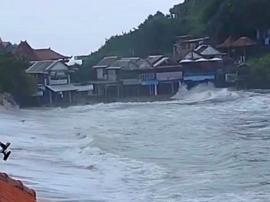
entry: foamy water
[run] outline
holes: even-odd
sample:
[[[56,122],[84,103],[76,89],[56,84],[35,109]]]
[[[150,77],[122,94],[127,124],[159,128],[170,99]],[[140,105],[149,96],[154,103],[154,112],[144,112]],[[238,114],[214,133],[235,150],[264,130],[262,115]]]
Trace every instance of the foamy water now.
[[[0,140],[12,142],[13,155],[7,163],[1,162],[1,170],[21,179],[28,185],[37,190],[39,200],[59,201],[102,202],[189,202],[227,201],[231,202],[268,201],[270,186],[270,125],[269,121],[270,113],[270,94],[264,91],[260,92],[239,92],[226,89],[216,89],[208,85],[197,87],[187,92],[183,87],[172,101],[148,103],[125,103],[103,104],[65,108],[20,110],[7,110],[1,109],[0,118]]]

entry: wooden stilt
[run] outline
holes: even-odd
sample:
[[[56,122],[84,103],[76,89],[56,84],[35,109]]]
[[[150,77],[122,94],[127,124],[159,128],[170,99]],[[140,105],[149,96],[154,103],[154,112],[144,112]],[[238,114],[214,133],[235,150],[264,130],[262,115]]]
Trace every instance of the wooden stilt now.
[[[72,92],[70,91],[68,92],[69,98],[69,104],[72,104]]]
[[[171,84],[171,93],[173,94],[175,90],[173,81]]]
[[[120,86],[117,86],[117,96],[120,97]]]
[[[52,104],[52,93],[49,89],[49,103],[51,107]]]
[[[152,93],[152,85],[149,85],[149,94],[151,97]]]
[[[158,84],[155,84],[154,86],[155,96],[159,95],[158,94]]]

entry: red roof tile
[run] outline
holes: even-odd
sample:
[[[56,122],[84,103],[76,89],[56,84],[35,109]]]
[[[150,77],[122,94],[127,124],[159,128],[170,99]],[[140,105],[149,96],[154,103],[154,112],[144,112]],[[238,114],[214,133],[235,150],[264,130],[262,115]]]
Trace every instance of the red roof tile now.
[[[15,51],[15,54],[21,57],[24,57],[30,60],[35,60],[36,58],[36,56],[33,49],[32,48],[27,42],[28,41],[22,41],[18,46]]]
[[[18,56],[24,57],[32,61],[37,61],[52,60],[67,59],[68,57],[60,54],[49,48],[50,49],[34,49],[26,42],[28,41],[22,41],[17,48],[15,52]]]
[[[35,49],[34,52],[36,56],[39,61],[44,60],[52,60],[65,59],[69,57],[65,56],[64,56],[50,49]]]

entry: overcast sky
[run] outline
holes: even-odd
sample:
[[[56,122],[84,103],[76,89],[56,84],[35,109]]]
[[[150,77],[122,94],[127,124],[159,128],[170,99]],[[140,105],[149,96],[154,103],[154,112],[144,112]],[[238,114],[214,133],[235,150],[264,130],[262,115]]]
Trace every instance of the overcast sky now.
[[[17,43],[21,40],[27,40],[33,48],[45,48],[50,47],[64,54],[69,55],[88,54],[92,51],[96,50],[104,43],[106,39],[115,34],[130,30],[140,24],[149,14],[153,14],[159,10],[165,13],[169,13],[169,8],[178,3],[182,2],[182,0],[134,0],[132,1],[126,0],[38,0],[0,0],[0,36],[3,40]]]

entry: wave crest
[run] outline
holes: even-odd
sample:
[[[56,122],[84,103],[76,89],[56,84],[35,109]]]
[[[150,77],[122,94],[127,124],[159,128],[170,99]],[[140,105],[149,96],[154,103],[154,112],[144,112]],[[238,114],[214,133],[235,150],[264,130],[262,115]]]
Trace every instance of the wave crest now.
[[[205,84],[200,84],[189,90],[188,89],[186,85],[184,85],[180,86],[178,92],[171,98],[173,99],[182,101],[184,103],[190,103],[211,102],[222,102],[235,100],[239,98],[240,94],[227,88],[217,88],[211,83],[203,83]]]

